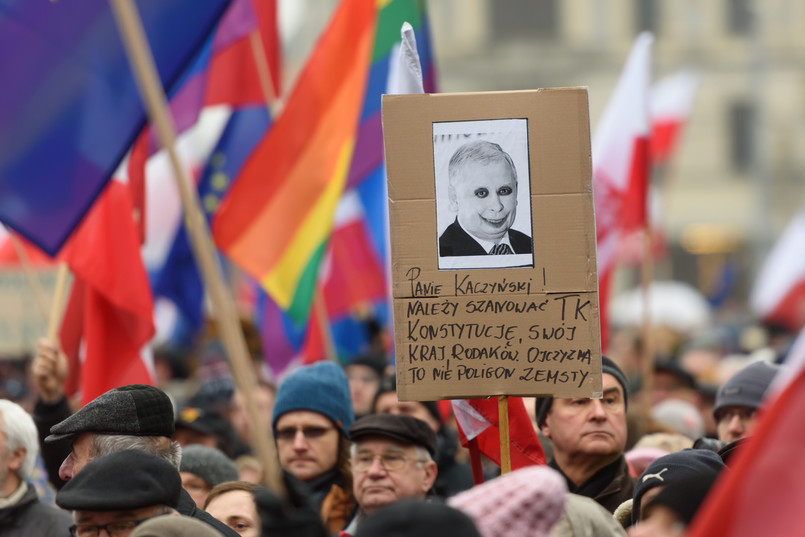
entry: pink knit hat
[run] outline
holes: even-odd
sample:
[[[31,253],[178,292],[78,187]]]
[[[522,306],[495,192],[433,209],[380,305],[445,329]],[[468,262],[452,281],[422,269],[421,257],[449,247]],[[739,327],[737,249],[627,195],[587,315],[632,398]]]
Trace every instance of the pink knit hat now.
[[[483,537],[537,537],[548,536],[551,529],[563,513],[567,488],[565,480],[558,472],[546,466],[529,466],[504,475],[472,488],[449,499],[447,504],[462,510],[473,518]]]

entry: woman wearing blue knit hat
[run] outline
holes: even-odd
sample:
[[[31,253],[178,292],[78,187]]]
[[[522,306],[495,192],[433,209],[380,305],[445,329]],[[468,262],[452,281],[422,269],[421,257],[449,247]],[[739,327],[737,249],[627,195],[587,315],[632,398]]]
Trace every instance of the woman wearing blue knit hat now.
[[[349,444],[348,429],[354,420],[348,381],[341,367],[331,362],[318,362],[312,365],[301,368],[291,374],[280,384],[273,409],[272,424],[281,468],[306,484],[310,493],[311,502],[320,512],[322,519],[330,534],[339,532],[351,516],[355,504],[352,488],[352,479],[349,464]]]

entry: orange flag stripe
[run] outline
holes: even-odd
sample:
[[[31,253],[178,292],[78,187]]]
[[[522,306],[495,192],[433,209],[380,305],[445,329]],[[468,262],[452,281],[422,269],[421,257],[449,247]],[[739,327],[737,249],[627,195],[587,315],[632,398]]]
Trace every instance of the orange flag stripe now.
[[[258,277],[264,277],[278,261],[330,182],[334,179],[339,152],[355,134],[367,76],[376,17],[374,0],[347,0],[342,3],[302,74],[284,112],[247,162],[239,178],[222,204],[214,223],[215,238],[220,247],[245,269]]]
[[[248,266],[244,262],[244,268],[260,277],[266,275],[275,265],[294,239],[297,231],[315,207],[319,199],[333,181],[340,181],[342,187],[347,175],[342,171],[343,177],[336,177],[338,160],[344,146],[354,138],[354,133],[344,128],[350,122],[356,127],[365,79],[362,83],[353,76],[354,84],[345,85],[332,101],[333,106],[326,111],[313,132],[309,134],[308,142],[279,186],[239,236],[231,244],[228,250],[233,259],[248,259]]]

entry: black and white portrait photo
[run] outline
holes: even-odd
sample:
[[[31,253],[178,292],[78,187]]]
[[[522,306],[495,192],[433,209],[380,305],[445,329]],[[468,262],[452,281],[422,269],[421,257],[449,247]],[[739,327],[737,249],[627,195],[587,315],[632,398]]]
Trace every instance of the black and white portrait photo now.
[[[500,119],[475,121],[443,122],[433,124],[433,135],[439,263],[439,269],[534,267],[531,219],[527,119]]]

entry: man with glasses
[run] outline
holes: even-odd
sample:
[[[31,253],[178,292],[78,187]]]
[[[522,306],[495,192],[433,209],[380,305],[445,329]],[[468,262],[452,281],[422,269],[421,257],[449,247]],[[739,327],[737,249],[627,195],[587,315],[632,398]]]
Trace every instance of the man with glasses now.
[[[355,422],[349,430],[353,443],[350,451],[355,495],[359,510],[345,531],[346,535],[353,535],[364,516],[402,499],[425,499],[437,476],[437,466],[433,459],[436,453],[437,442],[435,434],[430,426],[423,421],[407,415],[377,414],[363,417]]]
[[[336,533],[343,528],[352,513],[355,504],[352,492],[352,477],[349,467],[349,443],[348,428],[354,422],[354,417],[347,377],[341,368],[333,362],[322,361],[296,370],[280,384],[273,409],[273,429],[280,465],[285,472],[304,482],[313,507],[320,513],[321,519],[330,534]]]
[[[93,460],[89,463],[58,492],[55,502],[62,508],[73,512],[74,525],[69,529],[73,537],[128,537],[139,524],[153,517],[169,514],[176,515],[182,488],[179,474],[171,464],[141,450],[125,450]]]
[[[757,419],[757,413],[760,408],[764,396],[780,367],[760,361],[751,363],[738,371],[721,386],[717,393],[713,412],[716,422],[719,441],[730,443],[749,437],[753,433]]]
[[[56,487],[73,478],[91,461],[122,450],[141,450],[155,455],[167,462],[178,472],[181,458],[181,445],[171,438],[175,431],[175,418],[173,405],[168,395],[156,387],[145,385],[127,385],[112,389],[92,400],[72,415],[69,403],[64,395],[59,363],[66,363],[66,357],[43,339],[39,344],[32,368],[42,395],[35,408],[33,417],[39,431],[43,459],[51,480]],[[238,537],[236,532],[197,507],[190,495],[182,489],[178,511],[183,515],[198,519],[214,528],[220,534],[227,537]],[[44,386],[59,387],[48,398],[44,397]],[[54,471],[62,480],[54,480]]]

